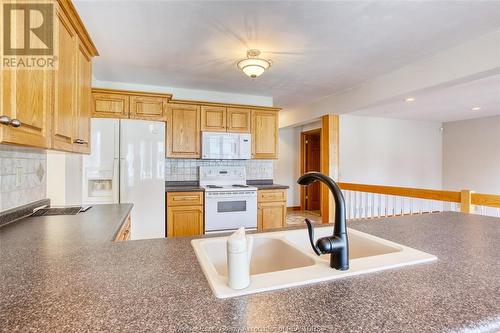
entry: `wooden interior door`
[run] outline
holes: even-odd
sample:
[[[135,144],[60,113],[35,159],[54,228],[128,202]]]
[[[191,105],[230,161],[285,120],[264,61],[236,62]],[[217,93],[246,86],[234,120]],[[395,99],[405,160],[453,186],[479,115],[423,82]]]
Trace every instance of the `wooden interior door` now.
[[[321,151],[320,146],[320,133],[313,133],[305,135],[305,172],[309,172],[313,171],[320,172],[321,167],[320,162],[320,155]],[[305,209],[313,211],[320,210],[320,182],[316,182],[306,187],[306,202]]]

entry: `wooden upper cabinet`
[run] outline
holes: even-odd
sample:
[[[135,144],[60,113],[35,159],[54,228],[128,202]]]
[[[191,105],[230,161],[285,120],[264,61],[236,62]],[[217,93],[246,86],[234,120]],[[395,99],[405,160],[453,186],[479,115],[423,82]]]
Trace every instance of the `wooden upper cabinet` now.
[[[198,105],[180,104],[169,104],[167,114],[167,140],[166,144],[167,148],[167,157],[196,158],[200,158],[200,139],[201,135],[200,126],[200,108]]]
[[[227,132],[231,132],[250,133],[251,127],[251,110],[242,108],[227,108]]]
[[[92,95],[92,117],[101,118],[129,118],[129,96],[124,94],[114,93],[103,93],[97,92],[94,88]]]
[[[226,107],[218,106],[201,106],[201,130],[205,131],[226,132]]]
[[[90,137],[91,95],[92,65],[91,58],[83,45],[80,42],[78,46],[77,59],[77,117],[75,123],[76,127],[75,129],[76,137],[72,144],[74,144],[73,151],[81,153],[90,153]]]
[[[167,104],[168,99],[160,97],[138,96],[130,95],[130,110],[129,117],[133,119],[158,120],[161,121],[165,120],[166,116]]]
[[[278,159],[278,112],[274,111],[252,110],[252,158],[257,159]]]
[[[51,133],[51,117],[53,110],[52,95],[53,97],[53,71],[45,70],[0,70],[2,73],[0,81],[0,87],[2,98],[2,116],[6,116],[13,120],[17,120],[21,123],[19,127],[15,127],[13,122],[9,124],[0,125],[0,142],[45,148],[50,147]]]
[[[39,70],[28,68],[0,71],[0,81],[1,115],[5,125],[0,125],[0,143],[5,143],[68,151],[87,152],[90,133],[90,90],[92,74],[91,57],[98,55],[97,51],[82,23],[71,1],[60,0],[54,2],[55,9],[54,26],[57,44],[54,49],[54,68]],[[11,33],[17,38],[21,38],[17,34],[26,32],[21,21],[14,21],[15,27]],[[74,141],[79,138],[88,144],[76,147]]]
[[[74,132],[75,126],[74,122],[76,117],[76,100],[75,96],[76,82],[77,36],[68,19],[59,9],[57,12],[59,40],[58,49],[59,47],[58,68],[56,72],[55,87],[55,105],[53,119],[53,135],[52,144],[53,148],[66,151],[73,151],[73,146]]]

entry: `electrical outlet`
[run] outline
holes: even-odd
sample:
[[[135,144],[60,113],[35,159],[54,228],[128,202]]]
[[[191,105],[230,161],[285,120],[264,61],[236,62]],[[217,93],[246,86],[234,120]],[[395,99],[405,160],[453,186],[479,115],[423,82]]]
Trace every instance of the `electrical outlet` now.
[[[20,187],[22,182],[23,170],[24,169],[20,166],[19,165],[16,169],[16,178],[15,185],[16,187]]]
[[[172,173],[177,173],[178,170],[177,165],[172,165],[172,168],[171,166]]]

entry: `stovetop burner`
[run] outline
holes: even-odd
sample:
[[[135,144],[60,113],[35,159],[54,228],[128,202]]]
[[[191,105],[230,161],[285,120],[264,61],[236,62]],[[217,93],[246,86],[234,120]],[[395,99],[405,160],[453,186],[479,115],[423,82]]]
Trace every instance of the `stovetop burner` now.
[[[216,189],[224,188],[222,186],[214,185],[207,185],[207,188]]]
[[[241,188],[246,188],[250,187],[247,185],[239,184],[236,184],[232,185],[232,187]]]

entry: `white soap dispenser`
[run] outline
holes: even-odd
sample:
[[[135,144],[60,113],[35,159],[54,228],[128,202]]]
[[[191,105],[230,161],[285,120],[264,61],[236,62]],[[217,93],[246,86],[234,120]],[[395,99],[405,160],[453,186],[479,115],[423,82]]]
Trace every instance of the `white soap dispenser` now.
[[[253,243],[253,237],[245,235],[245,227],[241,227],[234,233],[227,238],[227,260],[228,282],[228,286],[233,289],[243,289],[248,287],[250,283],[250,262]]]

